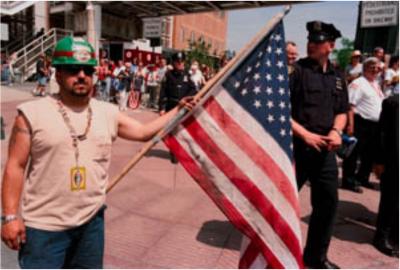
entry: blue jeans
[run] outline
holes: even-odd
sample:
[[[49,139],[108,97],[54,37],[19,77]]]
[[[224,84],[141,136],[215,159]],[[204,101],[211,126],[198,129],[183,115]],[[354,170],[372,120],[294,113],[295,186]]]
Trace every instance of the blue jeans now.
[[[103,268],[104,240],[104,213],[105,207],[103,207],[89,222],[78,227],[64,231],[47,231],[26,227],[26,242],[19,252],[19,264],[22,269],[33,268],[59,269],[64,268],[84,268],[99,269]]]

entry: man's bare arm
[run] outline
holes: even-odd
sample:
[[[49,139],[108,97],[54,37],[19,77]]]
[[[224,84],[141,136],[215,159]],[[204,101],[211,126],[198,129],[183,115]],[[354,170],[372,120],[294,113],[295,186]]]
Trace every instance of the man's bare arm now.
[[[18,215],[19,204],[23,187],[24,175],[25,168],[28,162],[31,144],[31,133],[29,125],[26,119],[20,113],[16,118],[10,138],[8,156],[4,172],[2,184],[2,215]],[[17,219],[2,226],[1,235],[3,240],[7,246],[13,249],[19,249],[20,243],[25,241],[25,228],[21,219]]]

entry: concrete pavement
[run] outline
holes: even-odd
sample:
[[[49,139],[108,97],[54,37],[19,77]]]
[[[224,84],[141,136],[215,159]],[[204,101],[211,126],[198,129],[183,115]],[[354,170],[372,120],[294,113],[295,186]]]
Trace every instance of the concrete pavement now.
[[[107,197],[106,226],[105,268],[236,268],[238,263],[241,234],[231,226],[225,217],[201,189],[188,175],[180,165],[174,165],[169,162],[167,150],[162,143],[151,150]],[[399,268],[398,259],[388,257],[380,253],[370,244],[373,237],[379,200],[379,190],[365,190],[362,195],[339,189],[340,201],[334,234],[329,251],[329,258],[343,268]],[[15,114],[15,106],[24,100],[33,99],[28,91],[35,85],[25,84],[21,87],[1,87],[1,111],[6,123],[6,140],[1,142],[1,165],[2,171],[7,155],[7,143]],[[110,176],[116,175],[127,162],[140,148],[144,144],[118,139],[113,146]],[[301,215],[301,225],[304,244],[311,210],[309,188],[306,184],[300,193]],[[17,268],[16,253],[2,246],[1,257],[1,268]],[[138,120],[145,122],[158,117],[155,113],[142,110],[127,113]],[[378,187],[378,183],[374,178],[373,183]]]

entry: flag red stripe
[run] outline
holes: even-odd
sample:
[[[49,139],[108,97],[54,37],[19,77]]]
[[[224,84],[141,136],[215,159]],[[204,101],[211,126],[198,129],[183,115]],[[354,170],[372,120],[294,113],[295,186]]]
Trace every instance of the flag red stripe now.
[[[247,247],[245,251],[242,255],[239,262],[239,268],[242,269],[249,269],[257,257],[260,253],[260,252],[255,242],[253,241],[251,241]]]
[[[253,183],[234,163],[215,143],[208,135],[194,117],[192,115],[184,124],[187,130],[192,137],[208,156],[211,161],[220,169],[253,205],[262,215],[291,252],[300,266],[301,264],[301,252],[299,240],[285,221],[281,218],[280,214],[273,205]]]
[[[214,97],[210,97],[203,106],[232,141],[236,143],[258,166],[267,175],[290,204],[299,218],[300,212],[298,202],[298,198],[296,197],[294,188],[290,181],[282,170],[275,162],[273,158],[261,147],[254,140],[248,133],[244,131],[240,125],[238,125],[222,107]]]
[[[168,147],[176,156],[183,166],[195,180],[200,185],[216,204],[225,214],[233,224],[255,243],[266,259],[271,267],[279,269],[285,268],[279,260],[265,244],[259,236],[248,223],[244,217],[238,212],[236,208],[225,195],[218,190],[218,189],[191,157],[173,136],[168,136],[163,140]]]

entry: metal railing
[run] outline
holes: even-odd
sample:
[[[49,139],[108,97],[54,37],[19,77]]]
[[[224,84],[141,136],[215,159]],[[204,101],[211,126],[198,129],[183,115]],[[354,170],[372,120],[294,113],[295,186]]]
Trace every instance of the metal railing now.
[[[23,48],[14,53],[13,71],[21,74],[21,81],[25,81],[27,79],[34,73],[35,69],[35,65],[40,55],[44,54],[49,50],[53,49],[57,42],[62,38],[69,35],[73,35],[72,31],[54,28],[50,29],[50,30],[28,44]]]

